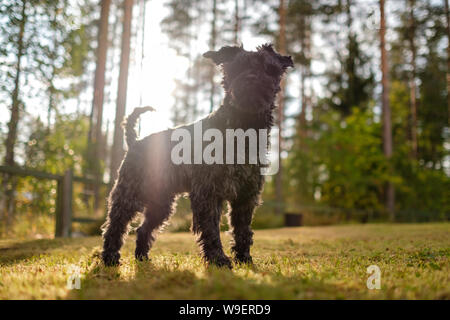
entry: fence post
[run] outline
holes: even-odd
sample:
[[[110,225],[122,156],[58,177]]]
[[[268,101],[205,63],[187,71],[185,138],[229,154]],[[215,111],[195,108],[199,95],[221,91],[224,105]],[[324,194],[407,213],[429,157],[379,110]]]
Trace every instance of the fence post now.
[[[55,233],[55,237],[70,237],[71,233],[72,219],[72,205],[73,183],[73,173],[70,169],[65,171],[63,176],[58,181],[57,199],[56,222]]]

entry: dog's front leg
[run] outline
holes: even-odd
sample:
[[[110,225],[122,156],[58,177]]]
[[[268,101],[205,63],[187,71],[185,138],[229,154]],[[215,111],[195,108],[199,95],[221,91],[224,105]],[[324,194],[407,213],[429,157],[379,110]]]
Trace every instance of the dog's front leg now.
[[[198,242],[202,249],[204,258],[207,262],[221,267],[224,266],[231,268],[231,260],[227,257],[223,251],[220,235],[220,219],[222,208],[222,199],[212,196],[208,196],[208,191],[204,190],[203,191],[191,192],[190,196],[193,215],[193,229],[194,233],[199,235]]]

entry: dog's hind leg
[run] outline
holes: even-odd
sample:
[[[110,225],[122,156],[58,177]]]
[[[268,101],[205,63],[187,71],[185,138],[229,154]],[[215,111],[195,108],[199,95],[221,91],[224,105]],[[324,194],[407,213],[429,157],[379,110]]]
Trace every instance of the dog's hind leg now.
[[[252,197],[245,200],[238,200],[231,202],[231,211],[229,214],[230,227],[232,228],[232,233],[234,240],[232,247],[232,252],[234,253],[236,262],[247,263],[252,263],[252,259],[250,253],[250,247],[253,243],[252,236],[253,238],[253,233],[251,229],[251,223],[254,210],[258,203],[258,198]]]
[[[144,260],[148,259],[148,253],[155,239],[155,232],[159,230],[164,223],[169,218],[171,214],[173,209],[172,204],[174,199],[172,197],[163,204],[150,204],[146,206],[144,213],[145,219],[141,226],[137,229],[137,234],[135,256],[137,260]]]
[[[219,266],[225,266],[231,268],[231,261],[225,254],[223,251],[220,235],[220,219],[222,208],[222,200],[215,197],[207,197],[208,192],[202,191],[204,192],[191,192],[190,196],[193,213],[193,230],[195,234],[199,234],[198,242],[202,248],[204,259],[209,263]]]
[[[142,210],[142,206],[134,199],[130,195],[130,187],[123,183],[118,183],[112,191],[109,201],[109,211],[107,220],[102,227],[103,233],[103,248],[102,257],[104,264],[110,266],[119,264],[120,255],[119,252],[123,244],[124,238],[128,231],[128,226],[131,220],[133,219],[137,212]]]

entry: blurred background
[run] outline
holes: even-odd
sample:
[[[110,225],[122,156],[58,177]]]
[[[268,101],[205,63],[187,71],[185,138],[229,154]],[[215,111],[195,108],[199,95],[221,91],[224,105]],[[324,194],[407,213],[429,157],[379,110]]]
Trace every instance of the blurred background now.
[[[106,197],[125,150],[120,122],[136,106],[152,105],[158,112],[142,115],[138,129],[141,136],[201,118],[219,106],[223,97],[220,70],[200,55],[225,45],[242,44],[249,51],[266,42],[272,42],[279,52],[292,55],[296,66],[287,74],[278,102],[277,125],[280,129],[280,172],[268,177],[263,196],[264,204],[258,209],[253,222],[253,228],[273,228],[291,224],[320,225],[343,223],[448,221],[450,214],[450,61],[448,0],[164,0],[0,0],[0,219],[0,237],[43,237],[99,234],[99,226],[104,221]],[[173,231],[189,231],[191,216],[188,199],[180,199],[177,212],[168,228]]]

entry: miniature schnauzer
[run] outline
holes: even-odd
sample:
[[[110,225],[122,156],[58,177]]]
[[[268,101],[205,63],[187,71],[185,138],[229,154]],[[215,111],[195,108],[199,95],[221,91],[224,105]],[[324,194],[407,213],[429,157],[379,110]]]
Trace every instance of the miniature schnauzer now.
[[[262,164],[235,164],[223,163],[206,164],[186,163],[176,164],[171,161],[171,151],[176,144],[171,137],[174,130],[183,129],[188,131],[194,139],[194,126],[200,122],[204,130],[214,128],[225,134],[226,129],[265,129],[269,132],[273,124],[276,94],[280,91],[280,83],[283,75],[288,67],[293,67],[293,62],[290,56],[283,56],[276,52],[270,44],[265,44],[252,51],[245,51],[243,47],[226,46],[217,51],[208,51],[202,55],[210,59],[223,70],[224,100],[218,109],[197,122],[152,134],[138,141],[134,127],[137,119],[141,113],[152,110],[152,107],[136,108],[124,123],[124,127],[128,150],[118,171],[118,177],[108,199],[108,217],[102,228],[104,241],[102,258],[105,265],[118,265],[120,257],[119,251],[123,243],[130,221],[141,211],[146,219],[137,230],[135,257],[139,260],[148,259],[148,252],[154,240],[155,231],[159,230],[172,214],[176,197],[184,192],[189,194],[193,216],[192,230],[197,235],[204,259],[209,263],[219,266],[232,267],[231,261],[224,253],[220,237],[220,219],[224,202],[228,202],[231,209],[228,214],[229,222],[233,238],[232,251],[236,263],[252,263],[250,248],[253,242],[252,237],[251,223],[254,210],[259,204],[264,181],[261,171]]]

